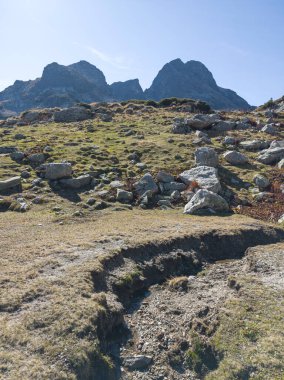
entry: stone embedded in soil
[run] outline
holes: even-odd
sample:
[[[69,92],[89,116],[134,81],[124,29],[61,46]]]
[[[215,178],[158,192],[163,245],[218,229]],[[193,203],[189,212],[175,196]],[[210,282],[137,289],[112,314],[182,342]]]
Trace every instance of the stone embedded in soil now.
[[[123,361],[123,365],[131,370],[140,370],[144,369],[150,365],[152,361],[152,357],[143,355],[135,355],[137,356],[133,356],[125,357]]]

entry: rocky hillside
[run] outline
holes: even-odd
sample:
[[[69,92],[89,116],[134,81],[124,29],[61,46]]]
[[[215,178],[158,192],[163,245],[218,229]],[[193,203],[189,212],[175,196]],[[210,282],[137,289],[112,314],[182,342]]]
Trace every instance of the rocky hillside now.
[[[284,113],[274,113],[272,118],[266,116],[266,111],[248,112],[214,112],[203,102],[166,99],[160,102],[142,100],[128,102],[82,104],[65,109],[57,108],[27,111],[18,116],[0,122],[0,258],[2,265],[0,277],[0,379],[59,380],[163,380],[280,379],[283,374],[283,324],[280,317],[283,313],[284,165]]]
[[[41,78],[28,81],[17,81],[11,86],[0,92],[0,118],[15,112],[19,112],[31,108],[58,107],[69,107],[79,102],[112,101],[120,101],[132,99],[149,99],[159,100],[163,98],[174,97],[198,99],[206,102],[215,109],[250,109],[249,104],[234,92],[220,87],[216,83],[212,75],[202,63],[195,61],[183,63],[179,58],[165,65],[154,80],[152,86],[143,92],[138,79],[129,80],[124,82],[118,82],[108,85],[104,75],[98,68],[85,61],[80,62],[66,66],[55,63],[50,64],[45,67]]]

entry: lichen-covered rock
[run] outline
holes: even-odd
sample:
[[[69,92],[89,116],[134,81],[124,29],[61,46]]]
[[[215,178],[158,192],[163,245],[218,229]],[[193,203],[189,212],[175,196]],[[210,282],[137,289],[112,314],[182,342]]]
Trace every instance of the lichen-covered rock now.
[[[218,156],[216,152],[213,148],[209,147],[201,147],[195,150],[195,161],[197,166],[202,166],[217,167],[218,165]]]
[[[228,151],[223,154],[224,159],[229,163],[232,165],[240,165],[244,164],[248,162],[248,158],[243,154],[239,152],[232,150],[233,151]]]
[[[122,189],[117,189],[117,193],[116,198],[118,202],[125,203],[131,202],[133,199],[133,193]]]
[[[16,176],[5,180],[1,180],[0,183],[0,191],[1,193],[5,193],[11,190],[20,191],[21,191],[21,178],[20,176]]]
[[[76,178],[72,178],[62,179],[59,181],[60,185],[64,187],[74,189],[74,190],[82,188],[87,186],[90,185],[92,178],[89,174],[85,174],[87,175],[83,175]]]
[[[254,182],[259,189],[263,189],[267,188],[270,184],[270,182],[268,178],[260,174],[256,174],[253,179]]]
[[[256,140],[250,140],[242,141],[240,144],[240,146],[244,149],[248,151],[255,151],[265,149],[269,147],[269,142],[262,140],[254,139]]]
[[[146,173],[139,181],[134,184],[135,191],[139,197],[142,197],[145,193],[149,191],[153,193],[153,194],[157,193],[159,189],[152,176],[150,173]]]
[[[278,162],[284,158],[284,146],[282,147],[280,147],[270,148],[262,151],[257,158],[258,161],[264,164],[273,164]]]
[[[215,123],[220,121],[220,119],[218,115],[216,114],[208,114],[210,115],[202,114],[196,114],[198,115],[194,115],[193,117],[186,120],[186,124],[191,128],[200,130],[205,129],[211,126]]]
[[[49,163],[42,166],[41,170],[43,173],[44,178],[51,180],[54,180],[71,177],[72,173],[72,167],[70,163],[66,162],[62,163]]]
[[[196,192],[196,193],[186,205],[184,209],[184,213],[187,214],[193,214],[197,212],[202,209],[211,209],[215,211],[227,211],[229,210],[229,206],[225,199],[223,198],[219,195],[205,189],[201,189]]]
[[[57,122],[73,122],[86,120],[92,118],[93,116],[92,112],[88,109],[84,107],[78,107],[74,106],[76,107],[72,107],[64,109],[63,109],[54,113],[54,121]]]
[[[221,185],[218,176],[218,172],[216,168],[205,166],[198,166],[198,167],[185,171],[179,175],[180,178],[186,185],[190,185],[194,182],[198,182],[197,183],[200,188],[206,189],[215,193],[217,193],[221,191]]]

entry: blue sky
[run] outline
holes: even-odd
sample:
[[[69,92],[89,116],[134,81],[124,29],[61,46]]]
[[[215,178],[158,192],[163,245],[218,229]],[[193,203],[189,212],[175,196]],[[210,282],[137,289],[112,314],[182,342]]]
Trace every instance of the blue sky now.
[[[284,0],[45,0],[0,0],[0,27],[1,45],[0,68],[0,91],[18,79],[27,80],[40,76],[45,65],[54,61],[63,64],[70,64],[83,59],[89,61],[103,71],[108,82],[138,78],[143,88],[149,87],[156,74],[165,63],[178,57],[185,61],[193,59],[203,62],[213,74],[218,84],[223,87],[233,89],[251,104],[260,105],[271,97],[275,99],[284,94]]]

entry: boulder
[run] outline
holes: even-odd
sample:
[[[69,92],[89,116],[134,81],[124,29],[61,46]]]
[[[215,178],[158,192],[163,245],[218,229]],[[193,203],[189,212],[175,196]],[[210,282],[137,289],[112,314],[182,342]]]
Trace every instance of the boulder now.
[[[257,158],[258,161],[264,164],[273,164],[278,162],[284,158],[284,146],[282,147],[280,147],[270,148],[262,151]]]
[[[284,140],[276,140],[272,141],[269,147],[270,148],[277,148],[279,147],[284,148]]]
[[[172,128],[172,133],[177,134],[187,134],[192,132],[192,129],[187,125],[186,120],[187,119],[181,118],[176,118],[174,121]]]
[[[123,182],[119,181],[120,180],[116,180],[111,182],[109,183],[111,184],[109,184],[111,188],[117,188],[122,187],[124,186]]]
[[[269,124],[266,124],[261,130],[261,132],[264,132],[268,134],[273,135],[277,134],[277,130],[273,123]]]
[[[150,173],[146,173],[139,181],[134,184],[135,191],[139,197],[142,197],[146,192],[150,191],[154,194],[158,192],[159,189],[152,176]]]
[[[68,188],[70,188],[76,190],[87,186],[90,185],[92,178],[89,174],[85,174],[87,175],[83,175],[76,178],[61,179],[59,182],[61,186]]]
[[[161,183],[160,181],[159,186],[161,193],[170,193],[176,190],[179,191],[183,191],[185,190],[187,186],[184,183],[180,182],[173,181],[171,182]]]
[[[43,165],[42,170],[43,170],[44,178],[51,180],[55,180],[70,177],[72,174],[72,167],[70,163],[66,162],[67,163],[50,163]]]
[[[211,140],[207,134],[199,130],[198,129],[195,133],[195,134],[197,137],[198,138],[199,138],[201,142],[207,143],[211,143]]]
[[[229,210],[229,206],[225,199],[223,198],[219,195],[205,189],[201,189],[196,192],[196,193],[191,199],[185,206],[184,211],[185,214],[193,214],[197,212],[202,209],[212,209],[212,210],[221,212],[222,211],[227,211]]]
[[[280,161],[279,161],[277,165],[279,169],[284,169],[284,158]]]
[[[265,149],[269,147],[269,142],[261,140],[260,140],[254,139],[256,140],[247,140],[240,143],[240,146],[244,149],[248,151],[255,151]]]
[[[251,128],[251,124],[247,123],[249,122],[238,121],[237,123],[236,121],[235,128],[237,130],[246,130]]]
[[[15,151],[16,152],[12,152],[10,155],[10,157],[13,161],[20,162],[24,159],[25,155],[23,152]]]
[[[16,176],[5,180],[0,181],[0,192],[5,193],[13,190],[17,191],[21,191],[22,189],[21,182],[21,178],[20,176]]]
[[[0,146],[0,154],[12,154],[16,152],[17,152],[17,148],[13,146]]]
[[[263,189],[267,188],[270,184],[270,183],[269,179],[264,176],[260,174],[256,174],[253,179],[253,181],[259,189]]]
[[[218,178],[218,172],[216,168],[205,166],[198,166],[198,167],[182,172],[179,177],[186,185],[190,185],[194,182],[198,182],[197,183],[201,189],[202,188],[206,189],[215,193],[217,193],[221,191],[221,186],[220,182]]]
[[[212,130],[217,132],[219,133],[223,133],[235,129],[236,123],[231,121],[220,121],[212,127]]]
[[[248,158],[243,154],[239,152],[232,150],[233,151],[228,151],[223,154],[224,159],[229,163],[232,165],[240,165],[244,164],[248,162]]]
[[[223,144],[224,143],[226,145],[236,145],[238,141],[235,137],[229,136],[225,136]]]
[[[125,203],[131,202],[133,199],[133,193],[122,189],[117,189],[117,193],[116,198],[118,202]]]
[[[215,123],[220,121],[220,119],[218,115],[216,114],[208,114],[210,115],[202,114],[196,114],[198,115],[194,115],[192,118],[186,119],[186,125],[190,127],[191,128],[200,130],[205,129],[211,126]]]
[[[28,156],[28,159],[32,167],[37,167],[44,163],[46,158],[44,154],[42,153],[36,153]]]
[[[169,173],[168,173],[164,171],[159,171],[157,174],[156,178],[158,182],[166,183],[173,182],[174,180],[174,176]]]
[[[216,152],[213,148],[207,147],[201,147],[195,150],[195,161],[197,166],[202,166],[217,167],[218,165],[218,156]]]
[[[86,120],[92,118],[93,114],[90,110],[84,107],[79,107],[74,106],[69,108],[63,109],[54,113],[54,121],[57,122],[73,122]]]
[[[133,356],[125,357],[123,360],[123,365],[129,369],[132,370],[141,370],[147,367],[151,364],[152,360],[152,357],[143,355],[137,355]]]

